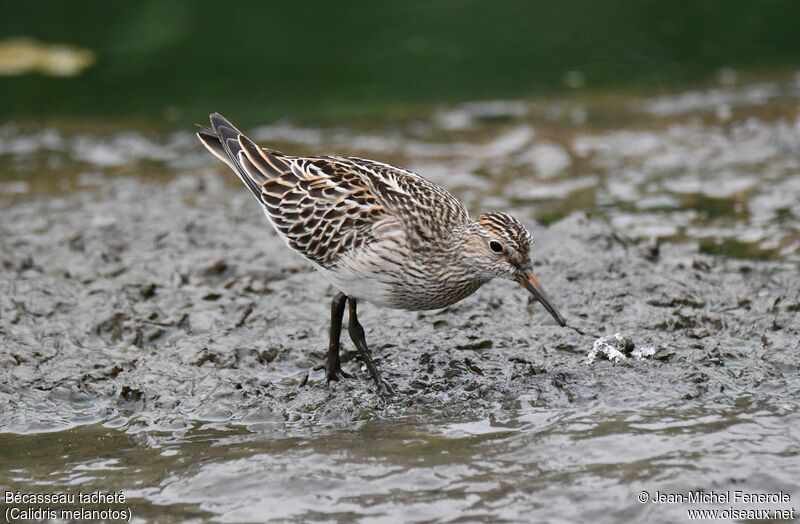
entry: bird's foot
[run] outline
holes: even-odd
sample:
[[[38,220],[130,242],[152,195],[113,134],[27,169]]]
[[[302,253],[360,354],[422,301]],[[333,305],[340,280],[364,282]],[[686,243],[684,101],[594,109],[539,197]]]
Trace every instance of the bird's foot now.
[[[340,366],[332,366],[329,370],[329,367],[325,364],[321,364],[314,367],[313,371],[325,370],[326,378],[326,383],[330,383],[332,381],[337,381],[342,378],[346,379],[350,379],[354,378],[354,376],[342,370]]]
[[[378,393],[382,398],[387,399],[395,395],[396,391],[392,385],[382,377],[375,367],[372,367],[372,369],[369,369],[371,376],[377,387]]]
[[[378,393],[382,398],[387,399],[394,396],[396,393],[392,385],[380,377],[375,381],[378,389]]]

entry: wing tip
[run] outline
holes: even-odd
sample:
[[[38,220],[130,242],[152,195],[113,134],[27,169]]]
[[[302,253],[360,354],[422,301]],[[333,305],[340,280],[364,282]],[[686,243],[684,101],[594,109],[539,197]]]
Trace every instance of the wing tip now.
[[[209,117],[213,131],[222,139],[224,138],[233,137],[244,134],[237,128],[226,118],[219,113],[215,112],[209,115]]]
[[[207,150],[213,154],[218,159],[229,166],[235,169],[226,153],[218,136],[209,130],[202,130],[195,133],[197,137]]]

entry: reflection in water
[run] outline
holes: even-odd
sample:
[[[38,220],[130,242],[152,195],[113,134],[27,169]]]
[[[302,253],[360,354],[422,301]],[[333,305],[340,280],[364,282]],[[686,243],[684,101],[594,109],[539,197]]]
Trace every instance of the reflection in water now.
[[[95,427],[62,433],[60,438],[30,437],[36,458],[5,455],[10,472],[0,477],[0,486],[34,485],[41,489],[103,489],[114,485],[132,499],[134,514],[140,517],[163,511],[167,515],[212,515],[229,522],[261,521],[268,516],[276,520],[350,520],[367,517],[371,521],[417,521],[448,520],[456,516],[476,521],[583,521],[615,522],[626,519],[666,522],[681,517],[685,507],[656,507],[637,503],[636,494],[643,489],[682,493],[697,489],[797,492],[800,464],[797,460],[800,421],[795,412],[771,413],[745,404],[736,409],[709,410],[701,405],[675,413],[668,410],[541,410],[523,400],[515,409],[497,412],[496,418],[467,423],[369,422],[355,428],[318,427],[310,433],[301,428],[262,432],[196,429],[181,437],[150,435],[143,440]],[[2,448],[15,450],[21,437],[2,436]],[[105,449],[114,454],[127,450],[121,459],[96,459]],[[50,475],[51,463],[66,463]]]
[[[17,38],[0,41],[0,76],[14,76],[37,73],[50,76],[63,77],[75,76],[95,63],[95,56],[92,51],[62,44],[44,44],[30,38]]]
[[[60,40],[89,47],[101,58],[95,68],[68,82],[29,76],[0,83],[0,99],[15,102],[0,105],[0,119],[63,116],[81,119],[154,118],[183,123],[204,122],[209,111],[220,111],[246,126],[286,117],[337,123],[346,118],[395,114],[422,106],[496,98],[509,99],[568,92],[578,94],[604,89],[634,90],[712,81],[718,71],[719,83],[729,85],[748,72],[777,71],[795,67],[800,57],[800,39],[796,28],[800,6],[795,0],[772,0],[768,3],[740,0],[666,3],[655,0],[624,0],[565,3],[540,0],[464,4],[458,1],[340,4],[315,0],[299,3],[251,3],[237,10],[220,9],[219,2],[191,0],[143,0],[112,5],[103,0],[83,0],[79,8],[69,2],[49,2],[43,24],[43,9],[37,2],[17,2],[3,13],[6,31],[49,41],[57,34]]]

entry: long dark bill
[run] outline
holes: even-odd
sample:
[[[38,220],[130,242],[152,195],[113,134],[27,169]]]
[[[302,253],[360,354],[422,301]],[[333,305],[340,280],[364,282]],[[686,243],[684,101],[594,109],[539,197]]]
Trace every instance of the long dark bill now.
[[[531,271],[527,271],[517,279],[518,283],[527,289],[545,308],[553,317],[560,326],[564,327],[566,326],[566,322],[555,306],[553,305],[543,287]]]

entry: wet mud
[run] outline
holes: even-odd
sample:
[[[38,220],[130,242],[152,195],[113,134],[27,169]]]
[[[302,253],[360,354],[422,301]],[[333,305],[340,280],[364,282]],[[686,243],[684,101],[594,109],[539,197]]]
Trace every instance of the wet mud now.
[[[527,221],[533,234],[535,271],[570,325],[563,329],[515,283],[494,281],[460,303],[439,312],[404,312],[363,305],[358,312],[378,365],[399,394],[387,401],[378,396],[345,333],[343,368],[357,377],[326,385],[323,372],[310,370],[325,359],[332,288],[270,231],[254,200],[183,135],[173,136],[170,149],[139,138],[51,138],[44,158],[75,174],[68,188],[21,196],[38,182],[7,176],[0,218],[0,435],[6,467],[0,486],[19,489],[57,474],[54,484],[125,488],[136,501],[135,513],[148,519],[164,506],[166,518],[215,517],[232,522],[265,518],[340,520],[401,514],[408,520],[462,516],[476,520],[581,519],[609,502],[596,494],[604,489],[620,506],[608,521],[665,516],[635,502],[634,495],[643,484],[682,489],[738,483],[760,490],[782,487],[797,491],[800,472],[797,411],[800,406],[800,278],[794,249],[797,207],[770,185],[716,184],[667,192],[669,170],[691,172],[704,159],[685,154],[675,143],[691,147],[683,132],[656,130],[660,135],[584,132],[565,148],[556,134],[541,140],[517,122],[507,106],[437,113],[433,121],[454,133],[467,133],[486,111],[502,117],[490,145],[448,143],[440,169],[425,170],[441,152],[425,150],[430,158],[414,167],[462,196],[473,208],[511,209]],[[750,150],[734,148],[728,160],[705,151],[705,162],[762,164],[785,193],[797,185],[795,149],[743,158]],[[758,226],[770,256],[734,256],[708,249],[702,238],[716,227],[715,241]],[[751,210],[698,216],[697,195],[730,190]],[[303,132],[284,127],[282,138],[300,148],[342,140],[340,131]],[[528,181],[480,171],[513,151],[512,162],[534,170]],[[366,149],[401,143],[390,155],[415,155],[422,138],[366,142],[360,133],[353,141]],[[24,141],[6,129],[4,166],[19,166]],[[754,119],[741,134],[796,132],[796,127]],[[143,161],[171,174],[159,180],[118,175],[119,165],[140,173]],[[553,198],[578,201],[591,192],[591,212],[548,207]],[[705,131],[729,138],[740,132],[709,125]],[[63,455],[67,459],[55,474],[46,467]],[[275,128],[261,128],[261,139],[280,132]],[[130,168],[131,147],[139,147],[136,164]],[[625,187],[652,194],[621,194]],[[657,172],[645,181],[633,172]],[[704,127],[698,122],[667,125]]]
[[[381,369],[401,394],[386,404],[376,394],[345,336],[345,368],[359,377],[325,386],[321,370],[303,388],[298,384],[314,365],[324,360],[332,288],[268,231],[254,200],[212,178],[183,178],[165,185],[109,180],[98,197],[79,194],[13,206],[3,212],[2,307],[4,401],[13,407],[0,415],[3,428],[20,433],[114,420],[129,427],[167,429],[203,419],[246,423],[312,420],[348,422],[382,417],[387,413],[429,413],[444,417],[483,416],[525,394],[534,396],[543,408],[583,402],[677,405],[698,396],[724,399],[742,389],[768,403],[776,383],[795,378],[800,304],[798,272],[779,264],[734,260],[700,254],[695,247],[676,243],[654,247],[636,242],[608,224],[577,213],[546,228],[533,224],[536,269],[574,329],[556,327],[545,311],[513,283],[493,281],[467,300],[444,310],[418,313],[364,307],[362,322]],[[635,362],[585,362],[596,338],[624,331],[630,346],[656,348],[651,358]]]

